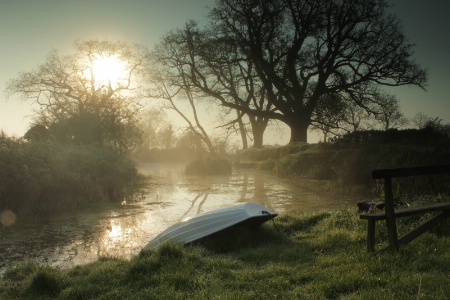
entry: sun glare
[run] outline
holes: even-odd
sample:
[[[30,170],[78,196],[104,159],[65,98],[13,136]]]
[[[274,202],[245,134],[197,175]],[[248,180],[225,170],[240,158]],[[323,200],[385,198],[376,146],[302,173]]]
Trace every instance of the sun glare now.
[[[93,62],[93,71],[95,78],[95,82],[100,85],[110,85],[115,88],[120,82],[126,78],[126,67],[125,62],[114,56],[101,56]]]

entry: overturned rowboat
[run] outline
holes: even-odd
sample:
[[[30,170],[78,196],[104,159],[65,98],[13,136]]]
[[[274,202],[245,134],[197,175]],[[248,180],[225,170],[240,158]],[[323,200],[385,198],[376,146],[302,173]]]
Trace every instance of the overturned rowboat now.
[[[238,225],[253,227],[258,226],[267,221],[272,219],[278,215],[260,204],[250,202],[224,208],[201,214],[192,218],[188,218],[179,223],[172,225],[158,235],[144,247],[144,250],[154,248],[168,241],[171,241],[179,243],[188,244],[213,234]]]

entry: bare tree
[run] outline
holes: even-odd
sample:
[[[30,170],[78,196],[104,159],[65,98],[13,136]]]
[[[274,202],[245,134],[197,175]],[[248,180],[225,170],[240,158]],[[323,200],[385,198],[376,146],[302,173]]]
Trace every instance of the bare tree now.
[[[158,46],[156,53],[157,63],[173,71],[172,84],[175,80],[174,77],[178,76],[182,80],[183,88],[197,92],[196,97],[206,96],[210,99],[217,101],[226,107],[237,110],[236,117],[226,125],[237,123],[244,147],[246,143],[246,136],[248,132],[242,122],[242,117],[247,116],[250,122],[251,130],[255,147],[262,147],[264,132],[268,124],[269,118],[263,114],[254,112],[272,111],[272,106],[267,100],[267,94],[255,71],[255,67],[253,63],[239,56],[238,48],[219,38],[215,38],[212,32],[204,32],[198,29],[195,22],[188,22],[184,28],[171,32]]]
[[[343,132],[353,132],[358,130],[376,128],[380,123],[385,132],[392,128],[401,127],[407,125],[408,121],[404,116],[400,109],[397,97],[378,90],[372,90],[371,93],[364,95],[363,99],[358,99],[358,104],[350,99],[341,97],[339,94],[324,95],[315,110],[312,119],[312,128],[323,133],[325,143],[329,134],[339,135]]]
[[[443,123],[443,119],[439,117],[431,117],[426,114],[422,112],[420,112],[413,116],[411,121],[415,126],[417,129],[431,128],[437,131],[450,137],[450,124],[445,124]]]
[[[163,110],[154,108],[150,108],[140,113],[140,120],[139,125],[142,131],[142,142],[140,146],[141,150],[160,149],[169,149],[173,147],[175,142],[175,131],[167,115]]]
[[[73,133],[82,134],[90,130],[99,129],[102,133],[97,137],[120,151],[126,151],[137,138],[137,128],[135,128],[136,116],[141,107],[140,98],[141,79],[145,71],[148,58],[148,52],[145,47],[121,42],[92,40],[82,42],[76,41],[74,54],[65,56],[60,55],[56,50],[51,51],[46,60],[38,69],[28,72],[21,73],[18,78],[13,79],[8,82],[6,91],[8,95],[20,94],[23,100],[31,100],[37,107],[34,123],[43,125],[48,128],[55,125],[62,131],[71,129],[71,133],[66,132],[67,138],[73,138]],[[88,128],[85,120],[89,120],[89,124],[98,128]],[[79,130],[73,130],[77,125]]]
[[[437,117],[432,117],[422,112],[419,112],[413,116],[411,121],[412,121],[416,128],[421,129],[422,129],[428,126],[435,127],[439,127],[441,126],[443,121],[441,118]]]
[[[374,116],[376,120],[380,122],[384,130],[386,131],[390,129],[407,125],[408,121],[404,116],[400,109],[398,104],[398,100],[395,96],[387,94],[377,94],[376,106]]]
[[[390,86],[413,85],[423,87],[427,78],[426,71],[411,59],[413,46],[402,33],[400,21],[386,11],[387,2],[383,0],[279,0],[267,1],[219,0],[211,13],[212,24],[209,35],[236,47],[236,53],[249,64],[252,64],[267,93],[267,100],[273,111],[256,111],[247,106],[238,106],[224,97],[222,104],[266,117],[279,120],[287,124],[291,130],[291,142],[307,141],[307,131],[313,120],[312,116],[326,94],[339,94],[354,101],[358,104],[365,105],[363,95],[380,85]],[[196,67],[192,72],[197,80],[207,81],[210,77],[204,72],[198,72]],[[216,51],[210,51],[209,55],[216,55]]]
[[[164,108],[175,111],[185,122],[192,133],[205,144],[211,154],[215,152],[213,144],[208,133],[202,124],[198,112],[199,102],[201,98],[196,90],[191,88],[191,87],[187,82],[187,74],[185,74],[182,66],[173,65],[171,69],[158,64],[154,63],[150,73],[150,78],[152,82],[151,86],[147,91],[147,96],[152,98],[165,100]],[[154,57],[158,62],[160,60],[156,51]],[[188,109],[183,105],[188,104]],[[173,75],[175,71],[175,76]]]
[[[374,118],[373,117],[370,112],[353,102],[346,101],[345,110],[343,115],[343,119],[341,122],[341,128],[345,133],[349,133],[354,132],[360,130],[372,129],[373,126],[370,121]]]

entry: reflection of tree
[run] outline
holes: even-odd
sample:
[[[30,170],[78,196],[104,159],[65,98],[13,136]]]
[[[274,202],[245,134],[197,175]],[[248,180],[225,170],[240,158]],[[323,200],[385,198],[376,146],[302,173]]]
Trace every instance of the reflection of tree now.
[[[248,188],[248,176],[247,174],[243,174],[242,184],[242,188],[239,201],[246,201],[246,196]]]
[[[264,175],[259,172],[256,172],[254,175],[254,194],[253,198],[258,202],[260,203],[266,200],[267,198],[265,184]]]
[[[242,182],[241,180],[242,187],[239,200],[241,202],[246,202],[250,200],[259,203],[261,203],[267,200],[267,191],[265,181],[265,175],[260,172],[255,171],[255,172],[250,173],[250,179],[247,173],[242,174]],[[248,197],[247,194],[253,192],[253,196]]]
[[[195,198],[191,201],[189,200],[191,203],[190,207],[187,210],[179,219],[178,222],[182,221],[189,213],[194,207],[197,200],[201,198],[203,195],[203,197],[199,204],[197,208],[197,214],[199,214],[203,205],[207,199],[209,195],[209,192],[203,192],[198,194],[197,194]]]
[[[137,211],[134,208],[126,211],[110,211],[109,217],[107,217],[99,223],[99,231],[98,246],[99,248],[97,252],[101,255],[108,255],[127,258],[141,250],[142,241],[142,229],[143,225],[142,212],[141,210]]]
[[[146,237],[142,233],[143,225],[142,210],[133,209],[107,210],[100,212],[86,212],[67,215],[62,219],[58,218],[46,220],[33,220],[33,231],[27,227],[17,228],[15,233],[20,233],[20,239],[11,236],[0,249],[1,262],[0,269],[4,267],[3,263],[14,264],[27,258],[57,267],[65,268],[94,261],[103,255],[128,258],[138,253],[141,249]],[[14,257],[2,256],[2,252],[8,249],[10,244],[14,249],[14,253],[20,254]],[[114,227],[121,234],[112,238],[108,237]]]
[[[202,200],[199,204],[197,209],[197,213],[198,215],[201,211],[201,209],[207,198],[209,194],[208,192],[206,193],[205,194]]]

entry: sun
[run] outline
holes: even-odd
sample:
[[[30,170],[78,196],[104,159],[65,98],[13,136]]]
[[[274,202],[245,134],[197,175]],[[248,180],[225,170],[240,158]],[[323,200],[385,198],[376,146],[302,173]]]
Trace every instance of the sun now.
[[[114,88],[120,85],[123,80],[126,80],[127,74],[126,67],[126,63],[119,58],[115,56],[100,56],[94,60],[92,64],[92,69],[95,81],[98,86],[110,86]]]

